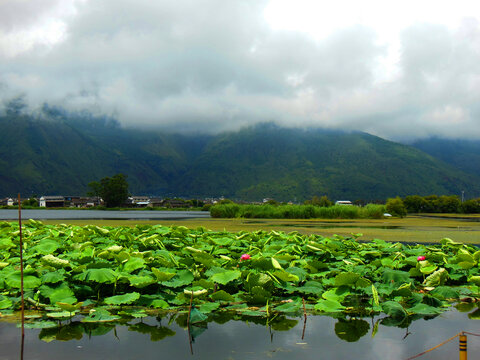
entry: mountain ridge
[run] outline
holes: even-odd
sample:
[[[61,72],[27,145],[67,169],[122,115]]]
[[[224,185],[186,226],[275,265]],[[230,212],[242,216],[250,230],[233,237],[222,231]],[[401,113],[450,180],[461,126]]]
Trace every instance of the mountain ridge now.
[[[118,173],[127,174],[131,193],[161,196],[206,197],[226,197],[244,200],[260,200],[267,197],[283,201],[302,201],[316,195],[327,195],[331,198],[375,200],[400,195],[459,194],[467,188],[472,196],[480,196],[480,174],[456,167],[454,163],[441,160],[414,147],[390,141],[363,132],[345,132],[334,130],[283,128],[270,123],[259,124],[233,132],[210,135],[191,134],[185,135],[122,128],[111,118],[97,118],[83,114],[70,115],[50,108],[45,112],[43,120],[31,116],[12,113],[0,117],[0,133],[4,135],[0,147],[0,196],[10,196],[19,192],[28,196],[32,194],[44,195],[53,194],[81,195],[86,193],[88,183]]]

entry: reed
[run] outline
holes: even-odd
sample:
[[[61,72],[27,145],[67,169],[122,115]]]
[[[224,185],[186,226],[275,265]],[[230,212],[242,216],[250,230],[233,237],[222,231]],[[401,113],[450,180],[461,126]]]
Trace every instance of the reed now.
[[[222,204],[210,207],[210,213],[213,218],[252,218],[275,219],[310,219],[314,218],[323,219],[377,219],[382,218],[385,211],[385,205],[368,204],[364,207],[339,205],[327,207],[321,207],[310,205],[272,205],[268,204],[262,205],[257,205]]]

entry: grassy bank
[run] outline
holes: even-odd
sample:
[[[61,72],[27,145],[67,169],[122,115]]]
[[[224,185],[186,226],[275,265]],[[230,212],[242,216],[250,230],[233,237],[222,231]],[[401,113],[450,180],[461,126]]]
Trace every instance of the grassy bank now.
[[[291,219],[382,219],[385,212],[385,206],[381,205],[369,204],[364,207],[352,206],[339,206],[321,207],[310,205],[250,205],[228,204],[221,204],[210,207],[210,213],[213,218],[236,218]]]

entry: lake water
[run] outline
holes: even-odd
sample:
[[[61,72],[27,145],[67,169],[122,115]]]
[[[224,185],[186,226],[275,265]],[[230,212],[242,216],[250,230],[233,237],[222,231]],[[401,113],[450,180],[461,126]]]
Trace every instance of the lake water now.
[[[22,212],[22,219],[47,220],[70,220],[75,219],[82,220],[86,219],[125,220],[175,220],[201,218],[210,218],[209,212],[203,211],[161,211],[133,210],[119,211],[97,210],[44,210],[24,209]],[[18,219],[18,210],[10,209],[0,209],[0,220],[14,220]]]
[[[103,325],[96,329],[84,330],[88,325],[75,321],[55,330],[26,329],[24,359],[34,360],[53,359],[155,359],[330,359],[406,359],[432,347],[463,331],[480,333],[480,321],[468,319],[468,314],[452,310],[429,320],[416,320],[407,328],[402,328],[379,325],[377,334],[372,338],[373,324],[377,319],[353,319],[342,328],[352,328],[351,334],[345,334],[338,324],[343,321],[324,316],[308,316],[303,339],[303,318],[289,318],[291,328],[287,331],[281,331],[282,325],[267,326],[248,321],[230,320],[223,324],[210,322],[206,329],[191,330],[196,333],[190,349],[189,332],[174,321],[169,324],[168,317],[158,321],[154,318],[130,321],[128,325]],[[13,324],[0,322],[0,359],[20,359],[21,330]],[[458,337],[442,347],[424,355],[420,359],[458,359]],[[480,359],[480,337],[468,335],[468,359]],[[359,322],[354,327],[350,326],[354,322]],[[42,341],[40,337],[51,342]]]

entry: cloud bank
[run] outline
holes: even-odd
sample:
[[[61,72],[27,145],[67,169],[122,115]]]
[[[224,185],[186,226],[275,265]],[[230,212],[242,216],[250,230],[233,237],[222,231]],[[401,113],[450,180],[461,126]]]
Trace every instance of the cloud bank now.
[[[332,26],[317,33],[274,25],[266,15],[273,3],[267,1],[179,0],[175,1],[79,0],[46,0],[41,2],[30,0],[6,0],[0,4],[0,96],[4,102],[23,93],[32,110],[46,102],[72,110],[85,110],[115,116],[124,126],[155,127],[173,131],[221,132],[260,122],[273,121],[283,126],[322,127],[364,131],[392,139],[434,136],[480,138],[480,13],[465,14],[455,26],[438,20],[430,22],[419,19],[402,24],[392,36],[385,38],[387,28],[382,28],[394,15],[381,10],[378,14],[364,13],[378,22],[361,20],[348,15],[348,1],[344,13],[325,7],[322,16],[327,20],[331,9]]]

